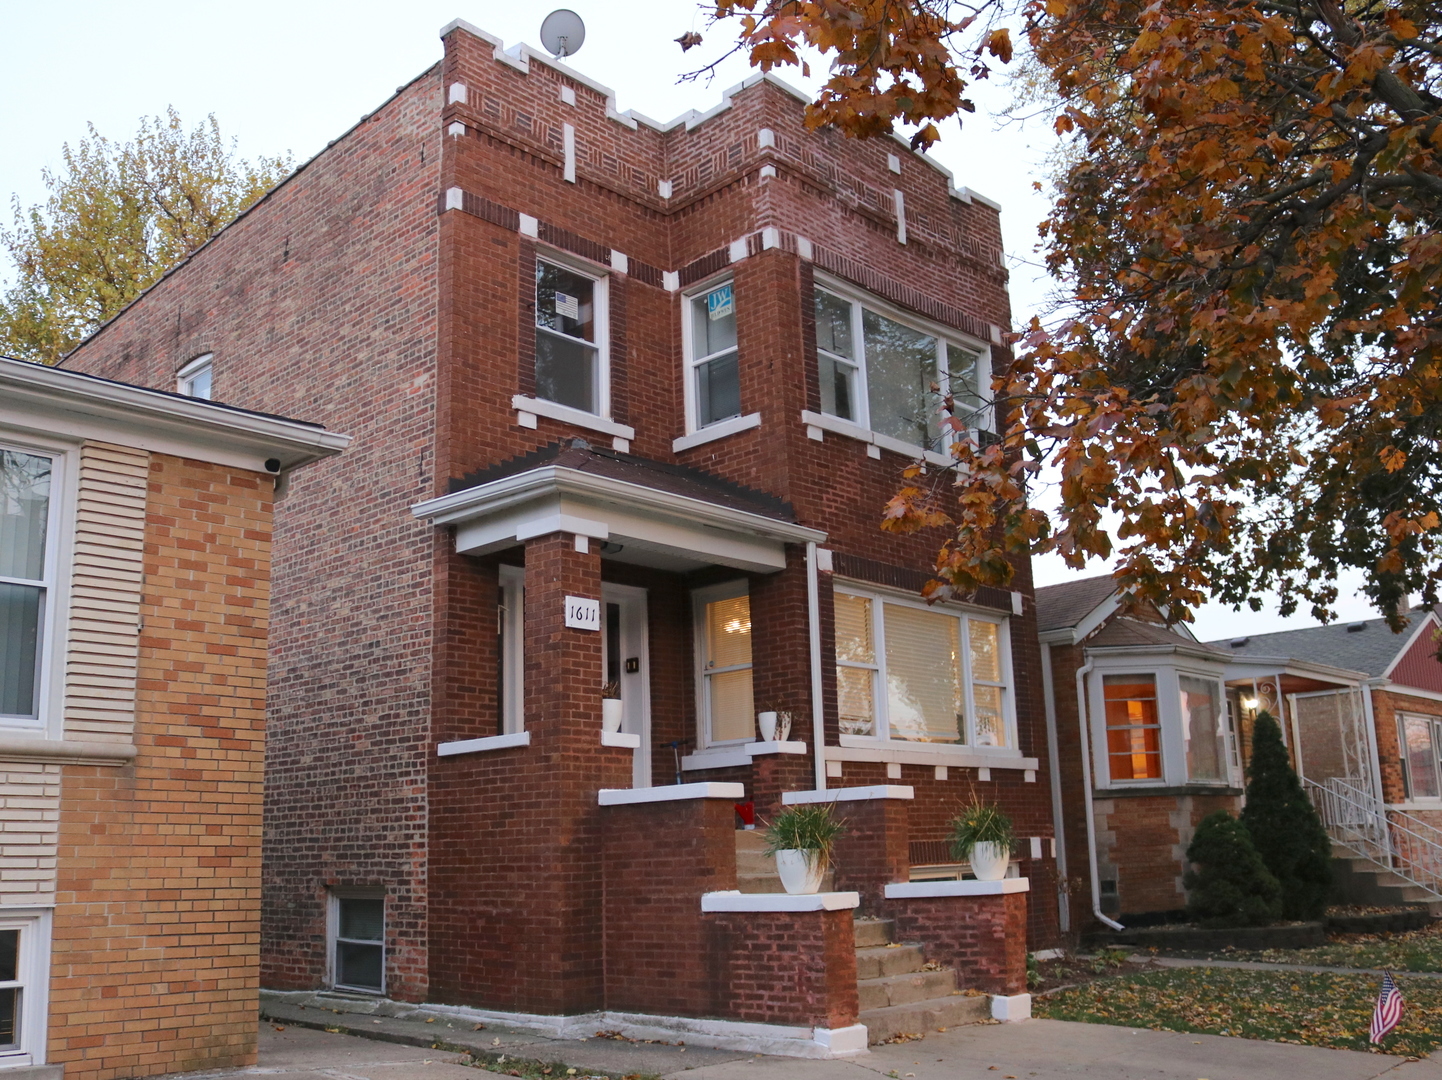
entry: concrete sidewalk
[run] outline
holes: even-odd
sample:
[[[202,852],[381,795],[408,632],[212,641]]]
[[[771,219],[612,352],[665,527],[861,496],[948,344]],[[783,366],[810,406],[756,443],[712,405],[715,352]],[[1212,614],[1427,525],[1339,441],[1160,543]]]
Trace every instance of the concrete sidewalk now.
[[[1147,1031],[1110,1026],[1035,1020],[1017,1024],[965,1026],[908,1043],[877,1047],[863,1057],[845,1061],[821,1061],[747,1055],[729,1051],[626,1043],[603,1039],[563,1042],[547,1040],[515,1047],[517,1058],[563,1063],[577,1068],[577,1075],[650,1076],[690,1080],[949,1080],[1370,1080],[1442,1080],[1442,1063],[1212,1036]],[[271,1076],[280,1080],[476,1080],[492,1074],[464,1064],[457,1053],[269,1022],[262,1024],[260,1064],[252,1068],[185,1074],[187,1080],[237,1080]],[[486,1048],[497,1057],[502,1049],[499,1041]],[[436,1030],[433,1025],[414,1036],[422,1039]],[[566,1080],[564,1067],[553,1072],[557,1080]]]

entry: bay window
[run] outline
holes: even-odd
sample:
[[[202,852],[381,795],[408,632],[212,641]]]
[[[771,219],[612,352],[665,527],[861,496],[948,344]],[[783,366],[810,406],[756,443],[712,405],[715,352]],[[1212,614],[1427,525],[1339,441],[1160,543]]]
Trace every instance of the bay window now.
[[[539,258],[536,263],[536,290],[535,397],[594,415],[604,415],[607,408],[607,372],[605,366],[605,280],[558,263]]]
[[[1162,775],[1160,724],[1157,705],[1156,679],[1154,675],[1118,675],[1103,676],[1107,746],[1111,778],[1118,780],[1160,779]]]
[[[735,298],[733,283],[725,280],[687,298],[686,362],[688,430],[694,431],[740,415],[741,409]]]
[[[42,669],[45,662],[45,632],[54,573],[51,487],[54,462],[50,457],[14,449],[0,448],[0,724],[39,725],[41,716]]]
[[[1229,732],[1229,715],[1220,674],[1207,674],[1204,665],[1188,671],[1168,663],[1137,664],[1137,659],[1116,655],[1095,660],[1098,670],[1090,677],[1090,701],[1097,781],[1100,786],[1143,784],[1166,785],[1231,783],[1234,751]]]
[[[834,593],[838,707],[842,737],[1000,748],[1011,747],[1010,661],[1005,620],[1000,617],[928,607],[922,603],[871,594],[849,588]]]
[[[816,287],[814,298],[818,373],[822,413],[908,445],[943,452],[951,440],[939,423],[943,395],[952,394],[957,417],[974,426],[981,426],[985,418],[983,391],[989,378],[989,359],[986,348],[949,337],[942,328],[924,328],[922,321],[883,312],[878,305],[837,287]]]
[[[693,592],[699,674],[697,683],[703,746],[752,741],[756,729],[752,685],[752,620],[746,582],[737,582]]]

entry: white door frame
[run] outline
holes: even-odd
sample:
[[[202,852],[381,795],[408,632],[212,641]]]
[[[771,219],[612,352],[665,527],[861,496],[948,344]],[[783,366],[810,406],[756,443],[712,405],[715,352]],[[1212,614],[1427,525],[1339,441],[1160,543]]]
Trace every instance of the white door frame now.
[[[640,587],[602,583],[602,605],[617,603],[620,607],[620,624],[621,654],[619,667],[624,716],[621,730],[640,736],[640,747],[633,752],[633,788],[651,787],[651,722],[649,688],[649,651],[647,589]],[[632,657],[639,658],[638,672],[625,672],[625,660]],[[603,637],[603,653],[611,648],[608,634]],[[610,658],[603,655],[603,662]]]

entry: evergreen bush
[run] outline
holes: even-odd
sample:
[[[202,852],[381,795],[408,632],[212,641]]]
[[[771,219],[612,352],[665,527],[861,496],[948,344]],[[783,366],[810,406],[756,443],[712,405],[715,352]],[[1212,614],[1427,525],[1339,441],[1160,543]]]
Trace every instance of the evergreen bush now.
[[[1283,898],[1282,917],[1291,920],[1312,920],[1323,916],[1332,886],[1330,840],[1316,811],[1291,766],[1277,721],[1265,710],[1256,717],[1245,805],[1240,817],[1266,867],[1281,885]]]
[[[1217,811],[1199,822],[1186,854],[1192,866],[1183,879],[1188,892],[1188,913],[1192,921],[1208,927],[1261,926],[1276,920],[1282,911],[1281,887],[1262,861],[1245,826],[1226,811]]]

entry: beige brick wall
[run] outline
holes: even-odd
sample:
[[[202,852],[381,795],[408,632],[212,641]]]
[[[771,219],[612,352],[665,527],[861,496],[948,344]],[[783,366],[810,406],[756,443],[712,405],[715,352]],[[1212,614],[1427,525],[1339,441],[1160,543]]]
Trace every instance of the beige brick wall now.
[[[0,762],[0,905],[44,905],[53,903],[55,897],[57,832],[60,813],[61,766],[28,762]]]
[[[65,1063],[67,1080],[107,1080],[254,1063],[258,976],[260,849],[271,478],[158,454],[149,463],[135,725],[136,761],[122,768],[65,765],[61,793],[58,881],[52,957],[50,1061]]]

